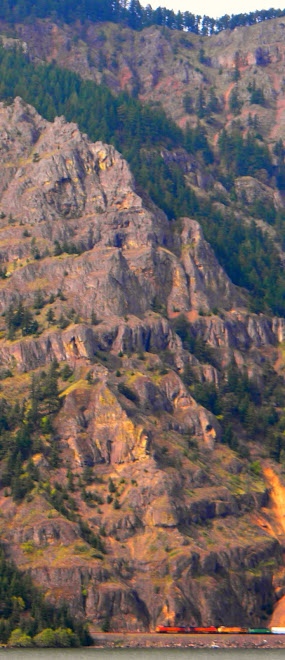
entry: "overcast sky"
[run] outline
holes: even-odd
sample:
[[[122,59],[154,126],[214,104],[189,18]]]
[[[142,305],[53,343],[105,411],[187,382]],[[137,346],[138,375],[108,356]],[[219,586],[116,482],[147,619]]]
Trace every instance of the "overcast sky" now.
[[[272,2],[272,0],[237,0],[231,2],[224,0],[215,0],[215,2],[208,0],[140,0],[142,5],[145,6],[149,3],[154,10],[157,6],[166,7],[175,11],[189,11],[192,13],[202,15],[207,15],[211,17],[219,17],[225,14],[236,14],[246,12],[254,11],[258,9],[268,9],[272,7],[279,9],[280,5]],[[283,10],[284,6],[282,3],[281,7]]]

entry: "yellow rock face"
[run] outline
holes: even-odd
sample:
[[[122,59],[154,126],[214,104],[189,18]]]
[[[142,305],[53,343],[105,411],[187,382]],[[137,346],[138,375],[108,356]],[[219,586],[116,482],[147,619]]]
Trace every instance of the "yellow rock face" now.
[[[102,150],[98,152],[98,160],[99,166],[101,170],[106,170],[114,164],[114,162],[106,150]]]
[[[161,497],[154,500],[151,506],[147,511],[145,517],[145,521],[149,526],[164,527],[175,527],[179,521],[174,508],[170,501],[168,496],[165,495]]]
[[[93,439],[100,450],[107,440],[109,461],[112,463],[119,463],[125,460],[136,460],[147,457],[148,437],[143,427],[134,425],[120,405],[115,397],[108,387],[102,387],[97,400],[94,424],[94,432]]]

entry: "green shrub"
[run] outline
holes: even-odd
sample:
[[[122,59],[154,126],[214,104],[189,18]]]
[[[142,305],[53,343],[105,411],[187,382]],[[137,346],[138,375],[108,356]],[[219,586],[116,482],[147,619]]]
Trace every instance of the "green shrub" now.
[[[43,630],[34,637],[34,644],[38,647],[55,647],[56,645],[56,638],[55,633],[52,629],[48,628]]]
[[[21,627],[13,630],[8,641],[8,646],[15,647],[28,648],[33,646],[33,642],[31,637],[22,631]]]
[[[261,474],[262,470],[261,466],[260,461],[256,460],[251,463],[249,467],[250,467],[250,471],[255,475],[258,476]]]

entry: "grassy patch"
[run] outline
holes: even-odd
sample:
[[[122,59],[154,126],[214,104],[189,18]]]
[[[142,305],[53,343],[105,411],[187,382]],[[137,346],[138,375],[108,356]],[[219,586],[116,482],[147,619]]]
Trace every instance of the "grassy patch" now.
[[[76,389],[81,389],[88,390],[90,386],[89,385],[87,381],[82,379],[79,379],[79,380],[75,382],[70,385],[59,394],[60,399],[64,396],[66,396]]]

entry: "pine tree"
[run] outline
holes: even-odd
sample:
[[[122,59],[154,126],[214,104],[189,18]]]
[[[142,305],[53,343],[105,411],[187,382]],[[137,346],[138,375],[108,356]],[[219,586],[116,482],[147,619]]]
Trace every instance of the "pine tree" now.
[[[242,104],[239,98],[238,93],[237,87],[234,87],[230,95],[229,100],[229,108],[231,112],[235,115],[239,115],[242,105]]]
[[[69,469],[67,471],[67,475],[68,483],[67,487],[68,491],[74,492],[75,489],[74,480],[73,474],[69,467]]]
[[[49,308],[46,314],[46,319],[49,325],[53,323],[55,319],[55,316],[53,310],[50,308]]]
[[[191,95],[188,93],[186,93],[183,98],[183,105],[184,109],[187,114],[191,114],[193,111],[193,103]]]
[[[196,111],[199,118],[203,118],[205,115],[206,114],[205,109],[205,99],[203,89],[201,86],[200,88],[197,101],[197,107]]]
[[[41,290],[37,290],[35,294],[34,301],[34,308],[37,309],[41,309],[44,305],[45,303],[43,294]]]
[[[58,370],[58,363],[55,359],[51,364],[46,377],[44,389],[43,393],[45,402],[49,413],[53,413],[58,411],[60,406],[60,402],[58,388],[58,379],[59,375]]]

